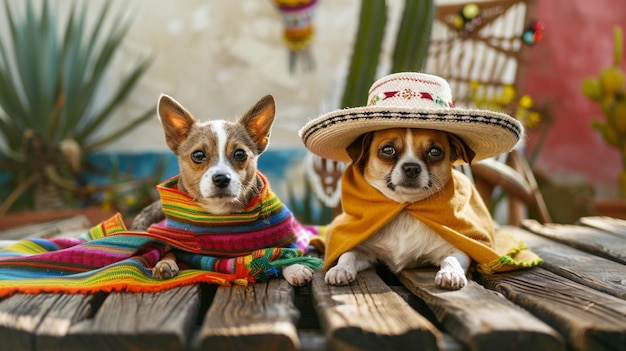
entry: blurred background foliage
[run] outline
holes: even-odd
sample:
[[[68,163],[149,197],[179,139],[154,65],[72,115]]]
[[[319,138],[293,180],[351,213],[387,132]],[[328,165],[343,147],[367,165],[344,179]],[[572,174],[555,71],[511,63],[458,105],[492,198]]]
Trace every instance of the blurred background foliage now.
[[[125,123],[112,129],[105,125],[120,105],[129,95],[153,61],[153,57],[139,58],[125,77],[118,81],[118,86],[104,95],[100,88],[108,68],[130,27],[131,23],[121,10],[116,13],[111,8],[112,1],[99,2],[100,10],[97,20],[91,26],[86,23],[86,8],[95,5],[91,2],[73,2],[68,14],[61,16],[52,10],[48,0],[20,2],[23,8],[11,8],[9,1],[4,0],[5,17],[0,20],[2,30],[10,34],[0,40],[0,134],[3,140],[0,144],[1,199],[0,214],[9,210],[30,209],[47,209],[91,205],[114,193],[115,189],[140,189],[153,187],[158,174],[147,179],[130,181],[117,170],[98,167],[89,163],[87,155],[116,140],[153,116],[154,107],[150,106],[139,116],[127,116]],[[109,185],[88,184],[89,176],[107,174],[110,179]]]

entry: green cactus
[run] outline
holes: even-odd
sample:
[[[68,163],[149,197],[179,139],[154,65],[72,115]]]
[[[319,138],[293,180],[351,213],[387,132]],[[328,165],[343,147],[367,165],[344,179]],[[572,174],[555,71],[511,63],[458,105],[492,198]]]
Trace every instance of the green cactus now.
[[[374,79],[379,60],[387,17],[387,9],[385,4],[385,0],[366,0],[361,2],[359,25],[355,41],[349,70],[342,98],[342,107],[353,107],[362,106],[366,104],[368,90]]]
[[[377,72],[387,19],[387,10],[384,0],[365,0],[361,2],[360,18],[350,66],[341,102],[342,107],[354,107],[366,105],[368,92]],[[420,71],[427,55],[431,30],[435,12],[434,0],[405,0],[404,9],[395,44],[393,55],[392,73],[406,71]]]
[[[392,72],[417,71],[421,70],[426,59],[430,40],[431,30],[435,14],[435,7],[432,0],[406,0],[402,20],[396,38],[396,43],[393,58]]]

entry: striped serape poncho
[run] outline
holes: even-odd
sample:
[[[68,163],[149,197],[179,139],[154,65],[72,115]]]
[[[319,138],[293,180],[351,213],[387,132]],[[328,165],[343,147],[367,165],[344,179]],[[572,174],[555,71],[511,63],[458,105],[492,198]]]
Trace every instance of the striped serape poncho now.
[[[321,259],[303,256],[311,238],[318,234],[318,228],[301,226],[270,189],[265,177],[259,173],[259,180],[263,183],[262,190],[241,213],[219,216],[204,213],[188,196],[177,189],[177,176],[157,186],[162,199],[166,220],[153,226],[146,232],[129,232],[119,214],[99,224],[78,238],[60,238],[23,240],[0,250],[0,297],[16,293],[92,293],[100,291],[154,292],[188,284],[203,283],[226,285],[237,284],[242,285],[266,280],[278,274],[281,267],[298,262],[318,270],[321,266]],[[168,246],[173,247],[181,270],[176,277],[165,280],[153,279],[151,269],[165,253]]]
[[[208,255],[232,257],[234,255],[248,254],[259,248],[280,247],[286,247],[306,250],[311,238],[311,230],[302,226],[294,217],[290,211],[270,189],[267,179],[259,172],[257,178],[262,190],[247,206],[242,212],[225,215],[216,215],[208,213],[189,196],[178,190],[178,183],[179,177],[172,178],[157,186],[166,219],[160,223],[155,224],[150,227],[146,235],[163,241],[188,251]]]

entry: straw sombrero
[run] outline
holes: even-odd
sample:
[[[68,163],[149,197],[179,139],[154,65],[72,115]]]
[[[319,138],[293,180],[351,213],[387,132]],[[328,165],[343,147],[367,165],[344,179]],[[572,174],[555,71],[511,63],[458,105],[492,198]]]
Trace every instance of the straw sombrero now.
[[[492,157],[511,150],[523,135],[523,127],[519,121],[505,114],[486,110],[457,108],[453,104],[449,85],[444,79],[431,75],[411,72],[391,74],[376,81],[369,90],[368,106],[342,109],[322,115],[306,124],[299,133],[306,147],[315,154],[324,158],[345,162],[352,161],[345,149],[362,134],[373,131],[400,127],[434,129],[450,132],[461,138],[475,153],[474,161]]]

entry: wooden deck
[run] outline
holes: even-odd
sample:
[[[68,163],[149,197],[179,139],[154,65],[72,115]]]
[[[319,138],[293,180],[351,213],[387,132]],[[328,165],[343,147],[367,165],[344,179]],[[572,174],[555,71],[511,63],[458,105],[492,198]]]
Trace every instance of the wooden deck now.
[[[359,350],[437,350],[626,350],[626,221],[595,217],[581,219],[580,225],[544,225],[528,220],[520,228],[509,227],[546,261],[538,268],[490,276],[477,276],[461,291],[445,291],[434,286],[435,269],[408,270],[396,277],[383,270],[362,272],[354,284],[344,287],[327,286],[318,271],[308,287],[293,288],[281,278],[245,287],[188,286],[159,293],[130,294],[120,293],[87,295],[16,295],[0,301],[0,350]]]

